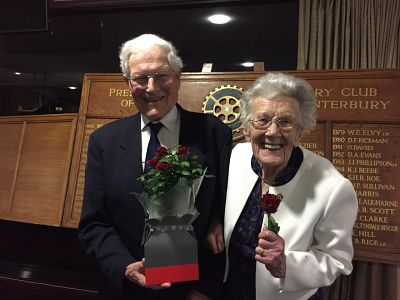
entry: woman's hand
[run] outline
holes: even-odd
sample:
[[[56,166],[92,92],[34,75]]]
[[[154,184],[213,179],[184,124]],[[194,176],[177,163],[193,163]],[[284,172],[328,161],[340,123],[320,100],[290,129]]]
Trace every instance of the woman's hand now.
[[[256,253],[255,258],[258,261],[266,265],[266,267],[274,277],[281,278],[285,277],[286,269],[286,257],[284,253],[285,242],[282,237],[267,229],[263,229],[258,236],[259,240],[258,245],[255,250]]]
[[[171,283],[163,283],[159,285],[153,286],[146,286],[146,282],[144,272],[144,265],[145,261],[143,258],[142,261],[140,261],[130,264],[126,267],[125,276],[127,279],[141,286],[141,287],[155,289],[155,290],[160,289],[171,287]]]

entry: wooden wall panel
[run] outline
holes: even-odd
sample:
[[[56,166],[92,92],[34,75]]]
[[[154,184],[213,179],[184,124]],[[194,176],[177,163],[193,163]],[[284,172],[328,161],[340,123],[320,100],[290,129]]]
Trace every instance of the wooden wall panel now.
[[[63,226],[75,228],[78,227],[83,201],[85,168],[86,164],[88,143],[90,135],[93,131],[107,123],[116,119],[88,118],[81,122],[82,126],[78,127],[74,150],[73,153],[73,163],[72,161],[70,176],[68,180],[69,183],[67,192],[65,209],[63,217]]]
[[[5,155],[0,165],[6,170],[0,179],[0,185],[5,192],[2,196],[2,200],[0,215],[2,219],[56,226],[60,226],[63,212],[67,181],[69,174],[77,116],[78,115],[46,115],[40,116],[6,117],[0,118],[0,130],[4,135],[5,142],[1,146],[0,151]]]

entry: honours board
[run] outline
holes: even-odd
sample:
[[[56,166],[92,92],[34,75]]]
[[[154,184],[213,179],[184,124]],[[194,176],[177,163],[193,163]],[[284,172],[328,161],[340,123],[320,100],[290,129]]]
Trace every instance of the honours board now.
[[[400,263],[400,246],[399,235],[400,217],[399,168],[400,158],[397,150],[400,143],[400,70],[369,70],[367,71],[309,71],[305,72],[293,71],[287,73],[306,79],[313,87],[317,96],[318,122],[315,130],[302,138],[302,146],[330,160],[342,174],[351,180],[357,192],[359,205],[357,220],[353,230],[353,239],[356,259],[389,263]],[[97,128],[116,119],[128,116],[137,112],[128,88],[120,74],[85,74],[78,122],[67,194],[63,225],[67,227],[76,227],[78,223],[83,199],[84,173],[88,140],[90,133]],[[184,108],[193,111],[213,114],[231,127],[234,142],[242,142],[244,138],[239,118],[240,114],[240,95],[263,73],[251,72],[241,72],[227,73],[186,73],[182,74],[179,102]]]

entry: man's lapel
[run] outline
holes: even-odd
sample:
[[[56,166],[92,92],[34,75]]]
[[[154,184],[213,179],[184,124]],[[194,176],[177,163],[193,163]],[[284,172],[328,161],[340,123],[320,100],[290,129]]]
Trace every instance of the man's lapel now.
[[[126,127],[120,129],[122,130],[119,148],[116,153],[117,159],[118,168],[120,168],[123,182],[126,182],[131,190],[136,191],[139,189],[142,189],[142,184],[136,179],[143,174],[142,164],[142,160],[140,118],[140,114],[136,114],[128,118]]]
[[[207,143],[203,134],[199,134],[202,130],[203,125],[201,120],[205,120],[203,118],[199,119],[197,115],[189,112],[185,110],[178,106],[181,113],[181,122],[180,129],[179,144],[182,146],[190,147],[190,153],[193,155],[198,155],[199,157],[198,162],[204,166],[205,157],[204,156],[204,150],[207,145]]]

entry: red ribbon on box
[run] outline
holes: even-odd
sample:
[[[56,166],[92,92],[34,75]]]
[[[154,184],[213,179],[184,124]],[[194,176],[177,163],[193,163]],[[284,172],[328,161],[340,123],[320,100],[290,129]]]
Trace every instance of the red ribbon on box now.
[[[146,284],[148,286],[152,285],[156,285],[167,282],[178,282],[195,280],[199,280],[198,268],[198,264],[196,263],[194,264],[174,265],[158,267],[149,268],[145,268]]]

